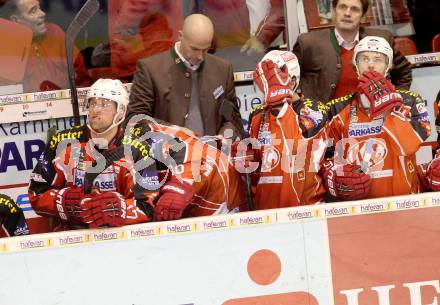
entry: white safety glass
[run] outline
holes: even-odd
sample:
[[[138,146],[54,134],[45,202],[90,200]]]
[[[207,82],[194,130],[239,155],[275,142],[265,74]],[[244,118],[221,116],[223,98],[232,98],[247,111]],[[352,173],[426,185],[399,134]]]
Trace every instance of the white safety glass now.
[[[379,56],[372,57],[364,56],[361,55],[359,58],[359,63],[362,63],[367,65],[374,64],[385,64],[385,60],[383,57]]]
[[[88,102],[87,108],[90,109],[94,108],[99,109],[106,109],[110,108],[116,104],[116,102],[106,99],[102,99],[90,98]]]

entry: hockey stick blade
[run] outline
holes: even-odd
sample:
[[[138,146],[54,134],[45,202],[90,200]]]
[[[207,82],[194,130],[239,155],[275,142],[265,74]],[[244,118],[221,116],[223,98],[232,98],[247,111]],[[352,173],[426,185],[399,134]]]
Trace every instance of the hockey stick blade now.
[[[70,90],[71,91],[72,109],[75,122],[75,125],[80,125],[80,120],[78,98],[75,79],[74,58],[73,54],[74,44],[77,36],[81,30],[87,23],[96,13],[99,9],[100,5],[98,0],[88,0],[82,7],[76,15],[66,31],[65,42],[67,61],[68,74]]]

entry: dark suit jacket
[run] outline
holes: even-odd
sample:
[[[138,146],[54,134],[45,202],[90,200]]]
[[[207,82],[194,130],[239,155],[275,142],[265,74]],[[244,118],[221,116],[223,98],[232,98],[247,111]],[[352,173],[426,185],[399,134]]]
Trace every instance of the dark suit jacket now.
[[[173,49],[169,51],[163,52],[151,57],[138,60],[136,71],[131,88],[130,99],[127,112],[127,120],[134,114],[146,114],[165,122],[181,126],[185,125],[185,117],[189,109],[191,93],[191,75]],[[241,135],[243,127],[236,99],[232,67],[229,62],[213,55],[207,54],[198,74],[200,106],[201,113],[204,125],[205,135],[211,135],[222,134],[226,128],[231,128],[234,132],[234,136]]]
[[[299,35],[293,51],[298,58],[301,69],[301,73],[300,88],[305,97],[326,102],[333,98],[341,69],[340,58],[340,48],[334,34],[334,28],[330,28],[311,32]],[[393,68],[390,72],[392,82],[398,89],[409,89],[412,79],[411,68],[410,64],[402,54],[394,48]],[[394,44],[394,37],[390,32],[379,29],[361,27],[359,31],[359,39],[369,36],[380,36],[384,38],[393,46]]]

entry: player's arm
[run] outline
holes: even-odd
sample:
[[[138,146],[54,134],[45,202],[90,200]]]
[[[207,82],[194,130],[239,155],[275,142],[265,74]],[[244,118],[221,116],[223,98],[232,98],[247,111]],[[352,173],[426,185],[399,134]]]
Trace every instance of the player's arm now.
[[[0,194],[0,235],[13,236],[28,235],[29,231],[23,212],[16,202],[10,197],[4,194]]]
[[[417,93],[406,91],[397,91],[401,94],[403,102],[402,106],[396,107],[392,110],[390,114],[386,116],[385,121],[382,129],[389,135],[392,140],[391,147],[393,149],[401,155],[405,156],[413,154],[418,150],[420,146],[431,134],[431,130],[429,116],[422,98]]]

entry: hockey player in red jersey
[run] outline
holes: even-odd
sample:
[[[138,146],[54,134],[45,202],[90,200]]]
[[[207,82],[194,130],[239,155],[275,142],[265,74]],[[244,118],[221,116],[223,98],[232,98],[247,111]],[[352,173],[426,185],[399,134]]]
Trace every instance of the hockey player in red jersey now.
[[[300,76],[300,68],[296,57],[292,52],[275,50],[270,52],[259,62],[253,75],[255,83],[264,94],[264,105],[252,112],[250,119],[249,133],[253,143],[254,162],[250,164],[249,170],[257,169],[252,175],[255,186],[254,203],[256,209],[265,209],[296,206],[318,203],[322,200],[325,191],[323,186],[321,177],[317,174],[323,161],[323,156],[326,148],[325,135],[323,128],[325,118],[319,108],[325,106],[321,103],[301,98],[293,91],[298,87]],[[241,154],[244,146],[243,142],[238,150]]]
[[[335,150],[334,158],[327,161],[323,172],[326,188],[330,194],[338,200],[351,200],[417,193],[421,191],[417,172],[415,154],[421,144],[431,133],[428,115],[424,102],[417,93],[410,91],[397,90],[386,77],[392,65],[393,59],[392,49],[386,40],[380,37],[367,36],[356,45],[353,58],[353,64],[359,76],[359,83],[357,91],[346,96],[327,102],[329,121],[329,137],[333,139]]]
[[[153,215],[161,220],[178,219],[194,194],[192,186],[172,175],[161,188],[157,202],[159,183],[157,172],[158,163],[151,158],[153,142],[142,141],[130,130],[125,133],[119,126],[124,119],[128,98],[128,93],[119,80],[99,79],[92,86],[86,98],[87,116],[87,126],[79,126],[58,133],[50,139],[31,176],[29,191],[31,204],[36,213],[53,219],[57,230],[88,227],[92,228],[106,226],[112,227],[149,221],[153,220]],[[155,142],[165,142],[164,139],[156,139]],[[185,154],[185,148],[181,153]]]
[[[150,120],[148,124],[150,130],[157,132],[164,133],[182,141],[186,144],[186,153],[183,159],[179,160],[179,164],[176,170],[182,178],[193,186],[194,192],[194,196],[187,208],[184,211],[182,217],[189,217],[213,215],[235,212],[246,210],[245,191],[240,175],[229,161],[228,156],[221,151],[203,142],[191,132],[184,128],[175,125],[171,126],[167,126]]]
[[[437,133],[437,148],[433,152],[434,157],[429,163],[418,165],[419,172],[424,190],[430,191],[440,191],[440,149],[438,146],[440,143],[440,117],[439,113],[440,107],[439,108],[440,100],[440,90],[434,102],[434,113],[436,117],[435,122],[436,129]],[[429,123],[429,119],[427,122]]]

